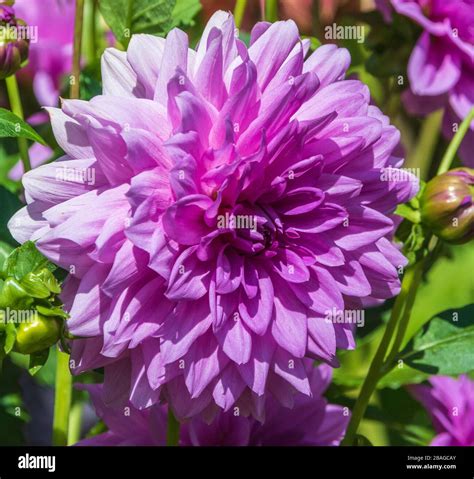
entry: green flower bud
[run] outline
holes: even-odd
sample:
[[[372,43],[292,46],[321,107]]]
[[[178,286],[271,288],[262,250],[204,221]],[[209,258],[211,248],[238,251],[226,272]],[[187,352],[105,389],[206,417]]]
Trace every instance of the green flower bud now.
[[[462,167],[454,169],[436,177],[428,182],[422,195],[420,203],[421,221],[437,236],[447,242],[455,244],[463,244],[474,238],[474,169]]]
[[[60,339],[61,327],[61,321],[53,317],[45,317],[39,314],[35,314],[31,320],[20,324],[17,329],[16,339],[13,350],[23,354],[32,354],[47,349],[56,343]]]

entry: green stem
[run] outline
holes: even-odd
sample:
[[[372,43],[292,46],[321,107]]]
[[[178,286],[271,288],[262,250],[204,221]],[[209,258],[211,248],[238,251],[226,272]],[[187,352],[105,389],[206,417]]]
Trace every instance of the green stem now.
[[[389,369],[399,352],[400,347],[403,342],[415,300],[416,295],[421,279],[423,271],[424,261],[420,261],[408,269],[407,273],[413,276],[410,280],[412,285],[410,292],[407,298],[402,317],[399,322],[397,332],[390,352],[383,366],[383,370]]]
[[[180,428],[180,423],[176,419],[170,407],[168,405],[168,415],[167,438],[167,446],[176,446],[179,444]]]
[[[72,377],[69,368],[69,355],[58,350],[57,357],[57,364],[55,386],[55,402],[54,409],[53,432],[53,446],[64,446],[68,445],[69,416],[71,404],[72,388]]]
[[[24,115],[17,80],[15,75],[12,75],[6,78],[6,85],[10,104],[12,112],[21,119],[24,120]],[[29,155],[27,138],[19,137],[18,140],[18,144],[20,156],[22,161],[25,173],[31,170],[31,165]]]
[[[439,132],[441,125],[443,112],[442,110],[438,110],[425,118],[422,124],[416,145],[409,155],[404,167],[409,168],[417,167],[420,168],[420,179],[426,179],[428,175],[433,155],[439,139]]]
[[[458,130],[453,138],[450,143],[443,157],[438,170],[438,175],[447,172],[450,168],[451,165],[463,139],[469,128],[471,123],[474,119],[474,106],[461,124]]]
[[[234,10],[234,16],[235,24],[237,28],[240,28],[247,4],[247,0],[237,0],[236,3]]]
[[[96,24],[97,18],[97,0],[87,0],[85,7],[84,13],[85,19],[84,21],[85,25],[83,36],[83,50],[85,51],[88,65],[94,65],[96,58],[98,48],[97,47],[97,28]]]
[[[278,21],[278,0],[266,0],[265,13],[265,20],[272,23]]]
[[[70,99],[78,99],[80,96],[80,78],[81,66],[80,64],[82,48],[83,27],[84,11],[84,0],[76,0],[76,9],[74,29],[74,43],[73,58],[72,75],[70,89]]]
[[[344,439],[341,445],[352,445],[360,423],[364,415],[372,394],[376,387],[377,383],[381,376],[381,371],[384,364],[384,360],[402,314],[404,310],[405,304],[409,299],[411,295],[415,295],[417,291],[413,287],[415,276],[412,268],[408,268],[403,279],[400,293],[396,299],[391,315],[380,344],[372,361],[358,397],[352,411],[351,419]]]
[[[82,415],[83,408],[83,404],[81,400],[77,400],[73,405],[70,411],[69,426],[67,445],[71,445],[76,444],[80,439],[81,435]]]

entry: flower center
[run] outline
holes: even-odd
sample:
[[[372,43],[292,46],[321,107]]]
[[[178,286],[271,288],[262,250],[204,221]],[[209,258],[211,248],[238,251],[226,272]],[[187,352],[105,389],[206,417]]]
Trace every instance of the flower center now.
[[[217,229],[221,231],[225,236],[227,241],[237,250],[245,255],[267,254],[276,248],[278,244],[279,238],[283,231],[280,220],[274,211],[268,207],[264,207],[260,205],[238,204],[232,209],[221,208],[217,217]]]

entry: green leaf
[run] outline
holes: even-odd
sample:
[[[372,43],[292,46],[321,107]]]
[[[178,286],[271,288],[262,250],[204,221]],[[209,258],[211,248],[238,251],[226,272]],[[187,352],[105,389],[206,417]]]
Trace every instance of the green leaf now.
[[[169,31],[172,25],[172,13],[177,0],[99,0],[99,6],[102,16],[113,32],[118,40],[126,45],[129,41],[132,34],[139,33],[146,33],[158,35],[164,35]]]
[[[407,363],[402,362],[394,368],[379,381],[376,388],[389,388],[396,389],[407,384],[418,384],[424,381],[428,378],[428,374],[417,369],[412,368]]]
[[[40,277],[33,273],[29,273],[22,279],[21,284],[25,290],[28,295],[38,299],[46,299],[50,297],[51,293],[48,287],[44,284]]]
[[[407,219],[413,223],[419,223],[420,221],[420,213],[419,211],[414,209],[409,203],[404,203],[406,204],[399,204],[395,212],[395,214],[396,214],[403,217],[403,218]]]
[[[417,334],[402,353],[400,358],[410,366],[421,371],[431,374],[439,374],[454,375],[468,372],[474,369],[474,303],[458,310],[449,310],[440,314],[429,322],[422,331]]]
[[[171,27],[173,28],[177,26],[193,26],[195,22],[194,21],[194,17],[198,14],[201,9],[201,4],[199,0],[176,0],[176,4],[173,10],[172,15],[172,22]]]
[[[36,272],[46,267],[49,271],[53,271],[57,268],[45,258],[37,249],[33,242],[28,241],[13,251],[5,262],[4,269],[6,275],[14,277],[18,280],[22,280],[28,273]]]
[[[5,354],[9,354],[12,350],[15,343],[16,337],[16,328],[14,324],[15,323],[7,322],[5,326],[5,339],[3,347]]]
[[[29,364],[28,368],[30,375],[34,376],[46,363],[48,359],[50,349],[46,349],[44,350],[30,355]]]
[[[10,111],[0,107],[0,138],[11,137],[23,137],[38,143],[45,145],[46,144],[42,137],[28,124]]]
[[[472,303],[474,296],[474,260],[474,250],[472,242],[467,244],[448,248],[449,256],[439,258],[428,273],[426,280],[419,288],[405,337],[402,347],[406,345],[421,328],[429,320],[440,313],[450,309],[458,309]]]
[[[10,254],[13,250],[13,247],[6,243],[2,241],[0,241],[0,272],[3,268],[3,265],[6,259]]]
[[[0,186],[0,241],[7,243],[13,246],[18,244],[13,238],[10,233],[7,226],[9,220],[23,205],[20,201],[17,196],[12,193],[2,186]]]

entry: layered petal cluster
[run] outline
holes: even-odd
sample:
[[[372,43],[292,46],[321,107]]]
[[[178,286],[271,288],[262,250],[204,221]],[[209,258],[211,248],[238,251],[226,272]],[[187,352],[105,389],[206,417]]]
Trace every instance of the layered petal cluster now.
[[[424,115],[441,108],[445,109],[443,121],[443,134],[450,139],[456,131],[456,127],[468,114],[474,105],[474,0],[379,0],[379,6],[386,19],[390,19],[389,2],[397,13],[408,17],[421,26],[423,31],[411,55],[408,66],[408,76],[411,88],[404,93],[404,104],[411,113]],[[469,166],[474,166],[472,151],[474,147],[474,121],[460,148],[460,154],[464,162]]]
[[[28,205],[11,220],[10,229],[17,240],[34,239],[43,255],[70,272],[64,296],[70,314],[69,331],[80,339],[73,341],[74,372],[105,367],[104,400],[109,404],[129,398],[136,408],[146,408],[161,400],[169,401],[177,417],[212,416],[220,409],[240,408],[242,414],[263,418],[267,392],[291,408],[295,393],[312,395],[303,360],[306,356],[337,367],[336,348],[354,348],[352,321],[336,321],[333,314],[383,301],[399,293],[398,269],[406,261],[389,239],[394,231],[393,210],[417,193],[417,179],[399,169],[403,160],[393,154],[400,135],[376,107],[370,105],[368,88],[357,80],[343,80],[350,61],[348,52],[333,45],[321,46],[305,60],[310,43],[300,40],[294,21],[256,24],[248,47],[238,39],[232,15],[218,11],[211,19],[196,50],[189,48],[187,35],[175,28],[165,39],[144,35],[133,36],[127,52],[109,49],[102,58],[103,94],[88,101],[64,101],[61,109],[50,109],[54,134],[67,155],[60,160],[30,172],[23,177]]]
[[[431,443],[432,446],[474,446],[474,382],[465,375],[461,375],[458,379],[445,376],[435,376],[429,379],[431,386],[419,385],[409,387],[414,397],[424,405],[431,417],[437,434]]]
[[[254,419],[235,415],[233,411],[219,413],[213,423],[208,425],[200,418],[196,417],[181,426],[179,444],[185,446],[337,446],[342,439],[350,417],[343,407],[327,403],[322,395],[330,382],[332,374],[330,366],[324,365],[315,368],[308,364],[307,369],[313,397],[301,396],[296,399],[294,408],[289,411],[285,409],[275,400],[271,400],[267,403],[266,422],[262,424]],[[104,422],[108,428],[107,432],[81,441],[76,445],[85,446],[166,446],[167,406],[157,405],[145,410],[138,410],[131,404],[121,407],[109,408],[104,403],[100,385],[89,385],[83,387],[88,390],[97,414]]]

